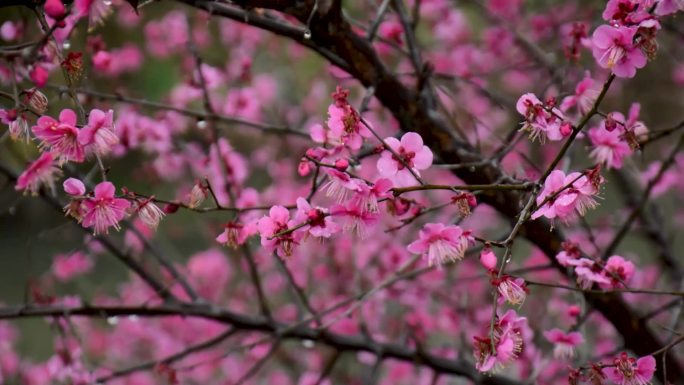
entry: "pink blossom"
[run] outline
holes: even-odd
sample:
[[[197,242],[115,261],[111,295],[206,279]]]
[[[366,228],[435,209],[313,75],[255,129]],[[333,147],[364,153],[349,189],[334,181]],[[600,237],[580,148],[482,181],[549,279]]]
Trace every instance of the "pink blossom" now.
[[[579,286],[584,289],[589,289],[596,283],[603,285],[610,284],[610,280],[605,276],[602,266],[598,263],[588,258],[581,258],[575,268],[575,273],[577,277],[577,281]]]
[[[65,282],[69,281],[78,276],[85,274],[92,270],[93,266],[92,260],[85,254],[79,251],[69,254],[59,254],[54,257],[51,271],[59,281]]]
[[[379,212],[378,201],[380,199],[386,199],[392,197],[391,191],[392,183],[389,179],[384,178],[380,178],[371,186],[362,182],[357,184],[358,190],[353,193],[352,202],[363,210],[373,213]]]
[[[274,235],[285,231],[297,225],[290,217],[289,211],[284,206],[274,206],[270,208],[269,215],[259,219],[257,226],[258,231],[261,236],[261,245],[269,252],[278,251],[280,256],[291,256],[294,245],[298,243],[293,231],[279,236]]]
[[[512,305],[522,305],[526,298],[528,291],[524,279],[512,277],[507,275],[505,275],[500,278],[495,278],[491,281],[497,289],[500,295],[500,299],[505,301]]]
[[[537,206],[542,205],[532,214],[531,218],[534,219],[544,216],[550,219],[558,218],[567,222],[577,217],[577,215],[584,215],[587,209],[595,207],[596,203],[594,197],[598,192],[596,187],[588,177],[577,172],[571,173],[566,176],[564,172],[560,170],[553,170],[544,182],[544,187],[536,200]],[[548,203],[541,204],[549,197]]]
[[[348,103],[347,98],[350,92],[339,87],[335,91],[332,95],[335,101],[328,108],[328,117],[327,124],[330,131],[328,135],[333,145],[345,145],[354,150],[358,150],[361,146],[364,138],[368,138],[372,135],[369,129],[361,122],[361,118],[356,110]]]
[[[297,231],[309,232],[308,233],[315,237],[329,238],[333,234],[340,230],[339,226],[335,223],[330,215],[328,215],[328,210],[320,207],[312,207],[311,204],[305,199],[301,197],[296,199],[297,211],[295,214],[295,220],[300,223],[308,223],[302,227]]]
[[[416,254],[421,254],[428,257],[428,264],[431,266],[435,264],[440,266],[449,262],[453,262],[462,260],[471,240],[470,231],[463,231],[458,225],[450,225],[446,226],[440,223],[427,223],[419,233],[419,239],[409,244],[407,248],[409,252]]]
[[[86,188],[82,181],[78,179],[70,177],[63,182],[63,187],[65,192],[70,195],[75,196],[82,196],[86,193]]]
[[[590,129],[588,134],[592,144],[594,147],[590,154],[597,163],[604,164],[607,169],[618,169],[622,168],[624,158],[633,153],[628,143],[624,140],[621,132],[617,130],[609,131],[601,127]]]
[[[522,334],[522,329],[527,320],[523,317],[518,317],[514,310],[509,310],[495,323],[493,332],[490,336],[488,327],[486,337],[474,336],[474,354],[476,362],[476,369],[482,372],[489,372],[495,369],[501,369],[516,360],[523,350],[524,342]]]
[[[661,0],[657,2],[655,10],[655,14],[661,16],[668,15],[680,11],[684,10],[684,0]]]
[[[323,188],[326,190],[326,196],[331,197],[339,203],[346,201],[353,192],[360,192],[365,182],[359,180],[355,178],[350,177],[348,173],[339,171],[331,168],[326,168],[325,171],[329,178],[329,180]]]
[[[28,142],[30,138],[28,131],[28,123],[23,115],[18,113],[16,109],[12,109],[6,110],[0,109],[0,121],[4,124],[8,125],[8,129],[12,140],[19,140],[24,139]]]
[[[656,370],[656,359],[652,356],[648,356],[642,357],[637,360],[623,352],[619,356],[614,359],[614,367],[603,368],[603,373],[607,378],[615,384],[622,385],[645,385],[649,384]]]
[[[345,205],[336,205],[331,207],[331,215],[343,218],[343,231],[353,233],[362,239],[367,237],[368,233],[368,227],[376,224],[379,218],[377,213],[369,212],[353,202],[349,202]]]
[[[0,38],[6,41],[12,41],[16,40],[21,37],[24,29],[23,23],[14,21],[5,21],[0,28]]]
[[[26,192],[30,192],[35,196],[43,186],[54,190],[54,185],[55,179],[61,175],[61,171],[54,162],[54,158],[52,154],[48,152],[45,152],[37,159],[31,163],[17,179],[15,189],[18,191],[24,190]]]
[[[606,25],[600,25],[594,32],[592,36],[593,48],[593,55],[601,67],[612,70],[615,75],[619,77],[631,78],[634,77],[638,68],[643,68],[646,64],[647,58],[640,48],[635,46],[633,42],[634,36],[636,32],[636,28],[630,27],[614,27]]]
[[[104,234],[108,233],[109,228],[113,226],[116,230],[120,230],[119,222],[126,216],[126,211],[130,206],[129,201],[115,197],[115,186],[110,182],[102,182],[94,187],[94,196],[83,201],[85,212],[82,222],[83,227],[94,227],[94,235]]]
[[[89,16],[89,25],[94,26],[99,25],[112,10],[111,4],[111,0],[75,0],[74,2],[78,18]]]
[[[227,223],[223,232],[216,237],[216,241],[221,244],[234,248],[245,243],[248,238],[257,232],[257,221],[253,221],[246,224],[231,222]]]
[[[553,103],[545,105],[533,93],[528,93],[521,96],[516,103],[516,110],[525,117],[525,122],[523,122],[521,130],[529,132],[531,141],[539,137],[542,142],[546,139],[553,141],[558,141],[571,134],[567,129],[569,123],[565,122],[563,112],[553,106]]]
[[[114,133],[113,113],[112,109],[106,112],[94,108],[90,113],[88,119],[88,125],[84,127],[78,135],[78,141],[87,151],[95,154],[101,156],[108,154],[115,145],[119,144],[119,137]]]
[[[576,108],[580,114],[585,114],[590,111],[594,104],[600,93],[600,89],[595,87],[596,81],[590,77],[587,72],[584,79],[577,84],[574,95],[567,96],[562,101],[560,107],[561,111],[567,111],[572,108]]]
[[[136,202],[137,207],[136,207],[135,211],[138,215],[141,221],[152,229],[156,229],[161,220],[166,214],[153,202],[152,198]]]
[[[50,148],[50,150],[59,156],[62,161],[82,162],[85,158],[83,146],[78,141],[79,131],[76,125],[76,115],[74,111],[69,109],[65,109],[60,112],[59,121],[47,116],[43,116],[38,119],[37,125],[30,128],[36,137],[42,141],[41,146]]]
[[[624,287],[627,285],[634,275],[635,269],[635,265],[631,262],[618,255],[613,255],[607,259],[604,269],[606,278],[610,280],[610,283],[601,283],[601,288],[619,288]]]
[[[423,139],[418,133],[410,132],[403,135],[400,141],[393,137],[385,138],[385,142],[393,151],[396,155],[387,150],[383,151],[380,158],[377,163],[377,168],[380,175],[390,178],[397,186],[408,186],[415,185],[417,182],[410,170],[419,176],[419,170],[425,170],[431,166],[433,159],[433,153],[427,146],[423,145]]]
[[[563,360],[572,358],[575,354],[575,348],[585,342],[581,333],[577,332],[572,332],[566,333],[559,329],[555,328],[544,332],[545,338],[554,345],[554,357]]]

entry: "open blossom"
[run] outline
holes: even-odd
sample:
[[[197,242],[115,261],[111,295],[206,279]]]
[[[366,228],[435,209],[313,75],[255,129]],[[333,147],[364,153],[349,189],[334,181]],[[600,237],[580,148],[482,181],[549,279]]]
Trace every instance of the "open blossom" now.
[[[489,372],[495,369],[500,369],[515,361],[523,350],[524,342],[522,335],[522,328],[527,321],[525,317],[519,317],[514,310],[509,310],[500,318],[497,317],[492,334],[489,334],[489,326],[487,329],[487,336],[474,336],[474,355],[476,362],[475,368],[481,372]]]
[[[428,257],[428,264],[431,266],[435,264],[439,266],[449,262],[462,260],[472,238],[469,231],[463,231],[462,228],[456,225],[450,225],[446,226],[440,223],[427,223],[419,233],[419,239],[408,245],[407,249],[412,253],[417,254],[421,254]]]
[[[418,134],[413,132],[408,132],[402,136],[401,141],[393,137],[385,138],[385,143],[392,149],[395,154],[387,150],[383,151],[377,163],[377,167],[379,174],[390,179],[398,186],[410,186],[418,183],[410,170],[412,170],[416,175],[420,175],[419,170],[423,170],[428,168],[432,165],[433,157],[433,153],[427,146],[423,145],[422,137]]]
[[[602,127],[597,127],[589,130],[588,134],[592,144],[594,147],[589,155],[598,163],[605,165],[607,169],[618,169],[622,168],[624,158],[632,154],[632,150],[629,144],[623,138],[623,134],[618,130],[609,131]]]
[[[17,179],[15,189],[18,191],[24,190],[33,194],[37,194],[41,187],[47,187],[53,190],[55,179],[61,175],[61,171],[54,162],[54,158],[52,154],[48,152],[45,152],[37,159],[31,163]]]
[[[258,231],[261,236],[261,244],[269,253],[278,250],[280,256],[291,256],[294,245],[298,243],[298,239],[295,238],[296,232],[291,232],[277,236],[275,235],[294,227],[296,223],[290,219],[289,211],[284,206],[273,206],[269,211],[269,215],[263,217],[258,221],[257,226]]]
[[[10,133],[10,137],[15,140],[25,139],[28,143],[30,136],[28,132],[28,123],[22,114],[19,114],[16,109],[10,109],[8,110],[0,109],[0,122],[4,124],[8,125],[8,129]]]
[[[391,190],[392,186],[392,182],[386,178],[380,178],[371,186],[365,183],[358,183],[358,190],[353,195],[352,202],[362,209],[372,213],[376,213],[379,211],[378,200],[381,199],[391,198],[392,196]]]
[[[575,269],[575,273],[577,277],[577,284],[583,289],[589,289],[596,283],[602,285],[610,284],[610,280],[606,276],[602,267],[599,263],[587,258],[582,258],[577,261]]]
[[[610,282],[607,284],[601,282],[601,287],[606,288],[617,288],[624,287],[633,277],[635,270],[635,266],[633,263],[618,255],[613,255],[607,260],[604,268],[606,277]]]
[[[35,136],[41,140],[41,146],[49,149],[59,156],[62,161],[82,162],[85,157],[84,149],[79,140],[79,130],[76,126],[77,119],[74,111],[70,109],[65,109],[60,112],[58,121],[51,117],[47,116],[42,116],[38,119],[37,124],[31,128]]]
[[[257,233],[257,221],[251,221],[246,224],[244,224],[237,222],[230,222],[226,224],[223,232],[216,237],[216,241],[221,244],[234,248],[245,243],[248,238]]]
[[[545,338],[554,345],[554,357],[558,359],[569,359],[575,356],[575,348],[583,343],[584,339],[581,333],[577,332],[572,332],[566,333],[559,329],[555,328],[544,333]]]
[[[615,384],[622,385],[645,385],[650,384],[656,369],[656,361],[654,357],[649,355],[638,359],[629,356],[624,352],[614,359],[614,367],[603,368],[603,374],[611,381]]]
[[[372,135],[369,129],[361,122],[361,118],[357,111],[348,103],[347,98],[350,92],[339,87],[335,91],[332,95],[335,101],[328,107],[328,117],[327,124],[330,130],[327,136],[334,145],[347,145],[351,150],[356,150],[360,148],[364,138],[368,138]]]
[[[318,207],[312,207],[306,199],[300,197],[296,199],[297,211],[295,215],[295,220],[300,223],[308,223],[297,231],[303,231],[308,233],[315,237],[329,238],[333,234],[340,230],[339,226],[335,223],[330,215],[328,215],[328,210]]]
[[[647,58],[643,51],[639,47],[635,46],[633,40],[637,29],[634,27],[615,27],[607,25],[600,25],[594,32],[592,36],[593,48],[593,56],[601,67],[609,69],[618,77],[630,78],[634,77],[638,68],[643,68],[647,62]]]
[[[521,130],[529,132],[530,140],[538,138],[543,141],[546,139],[553,141],[557,141],[562,139],[570,134],[572,130],[571,125],[566,121],[562,112],[551,103],[544,104],[533,93],[528,93],[521,96],[516,103],[516,109],[521,115],[525,117]]]
[[[657,4],[655,10],[655,14],[661,16],[671,14],[680,11],[684,11],[684,0],[660,0]]]
[[[584,79],[577,84],[574,94],[563,98],[560,107],[561,111],[567,111],[572,108],[576,108],[579,113],[583,115],[590,111],[598,97],[600,93],[600,89],[595,86],[596,81],[590,77],[588,72]]]
[[[85,150],[100,156],[105,155],[111,151],[113,147],[119,143],[119,137],[114,133],[113,113],[112,109],[106,112],[94,108],[90,113],[88,119],[88,125],[82,129],[78,136],[79,143],[87,149]]]
[[[550,219],[558,218],[567,222],[577,217],[577,215],[584,215],[587,209],[595,207],[596,203],[594,197],[598,192],[597,188],[590,178],[578,172],[571,173],[566,176],[564,172],[560,170],[554,170],[545,180],[543,189],[536,200],[536,204],[541,206],[532,214],[531,218],[535,219],[543,216]],[[542,204],[549,198],[546,203]]]
[[[119,223],[126,215],[126,210],[130,207],[130,203],[125,199],[115,198],[115,186],[110,182],[102,182],[94,187],[94,197],[85,199],[82,204],[84,211],[82,222],[83,227],[93,227],[95,235],[108,233],[109,228],[113,227],[118,231],[120,228]]]
[[[336,205],[331,207],[331,215],[342,218],[344,231],[353,233],[360,238],[365,238],[368,234],[368,227],[377,223],[379,217],[378,213],[370,212],[351,200],[344,205]]]
[[[329,178],[329,180],[324,187],[326,191],[326,196],[331,197],[339,203],[346,201],[354,191],[359,191],[361,187],[366,182],[351,177],[348,173],[339,171],[331,168],[326,168],[325,171]]]

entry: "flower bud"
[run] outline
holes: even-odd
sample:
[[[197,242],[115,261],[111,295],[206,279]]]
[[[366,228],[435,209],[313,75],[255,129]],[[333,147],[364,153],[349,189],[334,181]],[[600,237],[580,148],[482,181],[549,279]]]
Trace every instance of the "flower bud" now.
[[[497,262],[497,258],[495,254],[489,246],[485,246],[480,255],[480,263],[489,271],[493,271],[496,267]]]
[[[70,195],[75,196],[82,196],[85,194],[86,190],[85,186],[81,180],[74,178],[67,178],[63,183],[63,187],[65,192]]]
[[[572,132],[572,125],[568,122],[563,122],[561,126],[560,127],[560,133],[565,137],[569,136]]]
[[[335,163],[335,167],[338,171],[343,172],[349,167],[349,162],[346,160],[348,159],[340,158],[342,159],[338,159]]]
[[[26,96],[26,103],[40,114],[44,114],[47,110],[48,106],[48,100],[46,96],[42,92],[35,88],[32,88],[26,91],[25,90]]]
[[[153,229],[156,229],[159,223],[165,214],[152,200],[151,198],[138,203],[137,213],[141,221]]]

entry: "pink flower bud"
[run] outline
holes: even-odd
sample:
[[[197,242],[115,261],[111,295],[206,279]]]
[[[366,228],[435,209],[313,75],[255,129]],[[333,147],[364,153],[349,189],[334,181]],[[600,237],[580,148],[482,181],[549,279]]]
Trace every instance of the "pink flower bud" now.
[[[311,171],[311,162],[305,159],[301,160],[298,166],[298,174],[303,177],[308,175]]]
[[[93,67],[98,71],[103,72],[107,71],[110,67],[111,63],[111,55],[108,51],[101,50],[94,54],[92,58]]]
[[[82,181],[75,178],[67,178],[63,183],[63,187],[65,192],[70,195],[75,196],[82,196],[85,194],[86,190],[85,186]]]
[[[44,67],[37,65],[30,71],[29,76],[31,80],[37,87],[41,88],[45,86],[47,82],[49,75],[48,71]]]
[[[480,255],[480,261],[483,267],[484,267],[489,271],[493,271],[496,267],[497,262],[497,258],[495,254],[489,246],[485,246]]]
[[[335,166],[338,171],[343,172],[349,167],[349,163],[346,159],[342,158],[343,159],[339,159],[335,162]]]
[[[54,19],[62,19],[66,12],[64,5],[61,0],[47,0],[44,6],[45,13],[49,16]]]
[[[572,125],[568,122],[564,122],[560,127],[560,133],[565,137],[569,136],[572,132]]]

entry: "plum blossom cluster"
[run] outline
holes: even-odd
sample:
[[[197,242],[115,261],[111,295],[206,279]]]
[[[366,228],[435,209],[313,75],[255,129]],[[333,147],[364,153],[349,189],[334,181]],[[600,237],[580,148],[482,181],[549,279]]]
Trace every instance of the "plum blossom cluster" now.
[[[611,256],[604,262],[584,257],[583,258],[578,244],[570,242],[563,243],[563,250],[556,256],[556,260],[563,266],[573,269],[579,286],[585,289],[591,288],[594,284],[598,284],[602,289],[613,289],[626,287],[633,277],[635,273],[635,267],[634,263],[618,255]]]
[[[535,219],[543,216],[549,219],[558,219],[566,223],[575,219],[579,216],[583,216],[588,209],[594,208],[597,204],[595,198],[599,191],[599,186],[602,182],[602,178],[598,173],[598,168],[587,173],[573,172],[566,175],[562,170],[555,170],[551,172],[544,182],[543,188],[536,199],[537,209],[532,213],[531,218]]]

